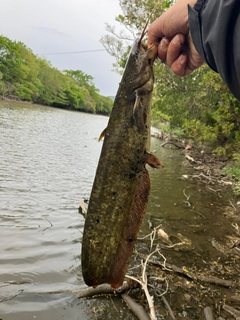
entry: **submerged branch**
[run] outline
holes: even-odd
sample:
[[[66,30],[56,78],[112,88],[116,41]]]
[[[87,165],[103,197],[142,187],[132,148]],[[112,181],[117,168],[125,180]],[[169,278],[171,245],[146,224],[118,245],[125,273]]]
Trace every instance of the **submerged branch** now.
[[[94,289],[93,287],[88,287],[81,290],[73,291],[72,293],[78,298],[84,298],[93,297],[98,295],[113,294],[120,294],[131,288],[132,288],[131,282],[127,281],[124,281],[122,285],[119,289],[115,289],[111,287],[111,286],[107,284],[103,284],[98,286]]]

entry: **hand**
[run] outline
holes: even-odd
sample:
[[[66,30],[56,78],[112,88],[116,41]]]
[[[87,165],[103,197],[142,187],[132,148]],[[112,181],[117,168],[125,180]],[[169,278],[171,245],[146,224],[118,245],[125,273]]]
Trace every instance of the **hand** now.
[[[158,55],[159,59],[172,69],[175,74],[179,76],[184,76],[201,66],[204,62],[196,50],[192,41],[189,29],[188,20],[188,3],[192,6],[195,4],[196,0],[178,0],[176,3],[151,24],[148,31],[148,45],[160,40],[158,47]]]

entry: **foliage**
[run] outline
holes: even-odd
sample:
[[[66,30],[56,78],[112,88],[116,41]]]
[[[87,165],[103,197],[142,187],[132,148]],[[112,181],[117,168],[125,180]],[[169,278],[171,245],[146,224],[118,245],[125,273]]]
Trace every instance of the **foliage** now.
[[[6,37],[0,36],[0,95],[5,96],[15,96],[21,99],[51,106],[107,115],[110,114],[113,103],[111,99],[100,95],[99,90],[95,87],[93,77],[84,73],[80,70],[66,70],[62,72],[55,68],[46,60],[38,57],[28,48],[21,42],[12,41]]]
[[[234,184],[234,189],[233,187],[234,192],[236,195],[240,195],[240,152],[237,152],[233,154],[233,161],[224,168],[223,173],[230,177],[235,183]]]
[[[225,168],[224,171],[227,175],[231,177],[236,177],[239,181],[240,179],[240,153],[236,153],[233,155],[234,163],[233,163]]]

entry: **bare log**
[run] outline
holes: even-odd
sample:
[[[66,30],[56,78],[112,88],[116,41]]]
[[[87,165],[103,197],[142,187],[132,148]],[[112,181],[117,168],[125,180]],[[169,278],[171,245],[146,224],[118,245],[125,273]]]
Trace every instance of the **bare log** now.
[[[128,306],[137,317],[140,320],[150,320],[150,318],[148,314],[146,312],[144,308],[140,305],[133,299],[128,295],[126,293],[122,293],[124,294],[121,294],[122,299],[125,301]]]

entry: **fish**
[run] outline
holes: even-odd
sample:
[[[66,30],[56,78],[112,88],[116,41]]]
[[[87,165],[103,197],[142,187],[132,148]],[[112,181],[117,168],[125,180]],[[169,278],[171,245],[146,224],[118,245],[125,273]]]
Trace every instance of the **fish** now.
[[[86,285],[94,287],[105,283],[109,284],[115,289],[122,285],[144,215],[148,201],[150,189],[150,179],[146,164],[154,168],[160,168],[164,166],[157,157],[150,152],[150,130],[151,124],[150,117],[152,94],[154,83],[153,65],[157,55],[157,46],[156,42],[148,48],[142,41],[143,35],[134,42],[115,98],[108,123],[100,138],[104,137],[102,148],[91,193],[83,232],[81,257],[82,275]]]

